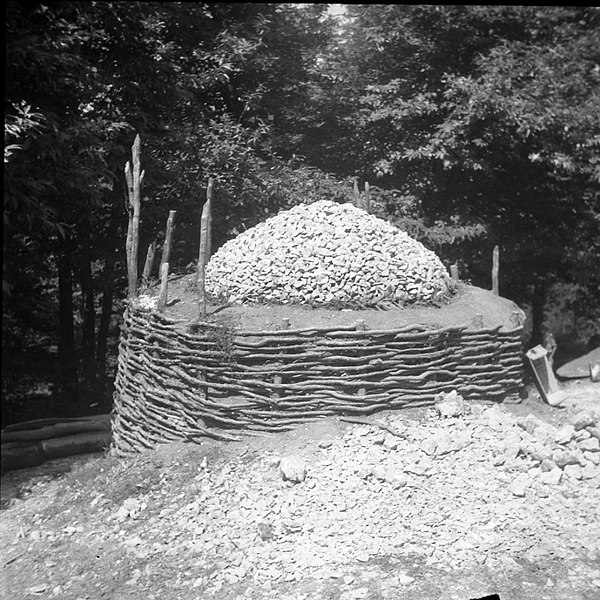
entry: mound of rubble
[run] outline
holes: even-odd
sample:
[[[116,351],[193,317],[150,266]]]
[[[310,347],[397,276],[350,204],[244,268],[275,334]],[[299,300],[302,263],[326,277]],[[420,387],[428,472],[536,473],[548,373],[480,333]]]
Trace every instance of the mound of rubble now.
[[[266,455],[249,462],[241,458],[213,471],[210,460],[195,478],[202,494],[194,493],[163,525],[173,536],[156,549],[185,554],[195,551],[197,561],[210,565],[211,576],[201,576],[197,582],[209,599],[245,580],[255,589],[270,590],[275,581],[301,581],[307,577],[348,582],[361,578],[365,568],[384,557],[406,567],[415,556],[425,566],[456,570],[484,562],[491,570],[518,572],[523,560],[543,566],[553,576],[553,566],[568,559],[596,562],[600,557],[599,489],[600,483],[599,413],[576,412],[559,428],[533,417],[517,418],[498,405],[487,408],[464,402],[458,394],[443,395],[424,420],[415,421],[396,414],[350,426],[343,435],[319,440],[317,451]],[[373,597],[398,598],[398,589],[383,589],[384,581],[368,583]],[[408,591],[419,582],[415,573],[401,569],[402,581],[392,583]],[[589,569],[579,574],[585,580],[580,583],[597,591],[600,571]],[[565,594],[570,582],[566,580],[557,597],[588,597]],[[151,504],[151,497],[138,500]]]
[[[213,296],[234,303],[301,304],[314,306],[359,307],[394,304],[430,303],[450,294],[452,290],[452,281],[440,259],[431,251],[396,227],[350,204],[339,204],[329,201],[321,201],[308,205],[300,205],[283,212],[244,232],[222,246],[211,259],[206,269],[206,289]]]

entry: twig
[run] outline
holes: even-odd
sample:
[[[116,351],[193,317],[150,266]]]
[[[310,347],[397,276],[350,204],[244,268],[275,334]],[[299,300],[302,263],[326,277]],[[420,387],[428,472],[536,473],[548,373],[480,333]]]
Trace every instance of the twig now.
[[[15,561],[25,554],[25,551],[22,552],[12,557],[4,562],[3,567],[3,568],[7,566]]]
[[[384,430],[397,437],[405,439],[405,435],[397,430],[381,422],[377,421],[368,421],[370,420],[354,417],[342,417],[338,418],[342,421],[350,423],[359,424],[377,427]]]

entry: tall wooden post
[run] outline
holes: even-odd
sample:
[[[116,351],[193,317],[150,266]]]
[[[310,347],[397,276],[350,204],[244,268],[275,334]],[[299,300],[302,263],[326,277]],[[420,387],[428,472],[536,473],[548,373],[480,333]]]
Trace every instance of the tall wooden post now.
[[[458,265],[459,264],[455,263],[450,266],[451,278],[456,285],[459,281]]]
[[[128,208],[129,218],[126,247],[127,259],[128,283],[128,295],[130,298],[135,296],[137,292],[137,285],[138,273],[137,268],[139,236],[140,204],[141,191],[145,172],[140,170],[140,155],[141,141],[138,133],[135,138],[132,148],[132,160],[133,168],[128,160],[125,166],[125,175],[128,193]]]
[[[209,178],[207,190],[207,199],[203,207],[201,218],[199,255],[198,265],[197,284],[199,299],[199,307],[202,317],[206,316],[205,272],[211,246],[210,240],[211,230],[211,210],[214,193],[214,182],[212,178]]]
[[[364,203],[363,207],[366,212],[370,213],[370,187],[368,182],[365,182],[365,186]]]
[[[160,277],[161,275],[161,282],[159,294],[158,302],[157,306],[158,312],[163,313],[165,309],[167,301],[168,293],[168,285],[169,263],[163,263],[161,266]]]
[[[156,239],[148,247],[142,277],[143,281],[148,281],[151,277],[157,245]]]
[[[499,295],[499,286],[498,282],[499,266],[499,247],[496,245],[493,250],[492,280],[492,291],[495,295]]]
[[[355,178],[354,181],[353,192],[354,200],[354,204],[356,207],[360,207],[360,194],[358,184],[358,178]]]
[[[166,226],[165,241],[163,247],[161,256],[161,260],[159,269],[159,273],[162,272],[162,265],[170,262],[170,254],[171,250],[175,216],[177,211],[173,210],[170,210]]]

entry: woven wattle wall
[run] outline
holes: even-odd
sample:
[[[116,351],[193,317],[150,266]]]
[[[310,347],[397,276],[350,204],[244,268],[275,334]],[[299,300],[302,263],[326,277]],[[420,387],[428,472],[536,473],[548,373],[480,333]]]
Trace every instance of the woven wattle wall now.
[[[466,399],[499,401],[517,396],[523,387],[522,326],[493,328],[459,327],[435,328],[423,325],[413,325],[391,330],[362,330],[361,325],[273,331],[230,331],[217,325],[197,325],[192,332],[184,323],[171,321],[156,312],[130,307],[126,313],[120,344],[113,427],[113,445],[117,454],[124,455],[170,441],[198,439],[207,436],[218,439],[236,439],[243,433],[284,430],[308,420],[330,415],[370,413],[380,409],[395,409],[433,404],[437,393],[456,390]]]

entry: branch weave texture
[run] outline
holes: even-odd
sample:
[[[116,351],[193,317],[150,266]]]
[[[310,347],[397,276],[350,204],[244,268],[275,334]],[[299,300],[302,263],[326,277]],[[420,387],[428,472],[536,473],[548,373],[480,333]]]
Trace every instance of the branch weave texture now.
[[[364,415],[383,409],[396,409],[432,405],[439,393],[456,390],[467,400],[500,401],[516,397],[523,386],[522,327],[481,329],[462,327],[433,328],[419,324],[388,330],[357,330],[355,326],[269,331],[235,331],[226,349],[222,343],[223,337],[214,323],[199,323],[193,330],[154,311],[130,307],[126,312],[120,343],[113,426],[113,444],[118,455],[125,455],[171,441],[199,440],[204,437],[227,440],[262,431],[282,431],[306,421],[332,415]]]

